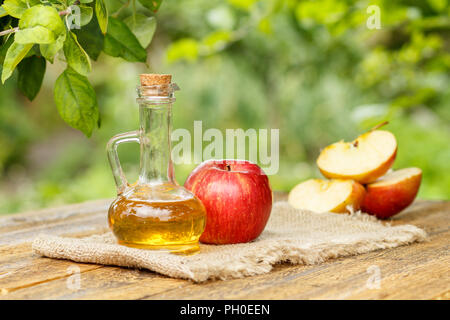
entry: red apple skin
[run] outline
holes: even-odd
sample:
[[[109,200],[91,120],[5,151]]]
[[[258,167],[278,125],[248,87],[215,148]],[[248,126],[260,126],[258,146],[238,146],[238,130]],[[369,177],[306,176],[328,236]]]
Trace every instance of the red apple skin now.
[[[378,186],[370,184],[366,186],[366,195],[361,206],[362,211],[376,216],[381,219],[386,219],[400,212],[411,204],[414,200],[418,192],[421,183],[422,173],[394,184]]]
[[[189,190],[195,194],[203,203],[207,211],[206,228],[200,238],[200,242],[212,244],[231,244],[248,242],[257,238],[263,231],[269,218],[272,207],[272,192],[268,178],[259,166],[248,161],[242,160],[209,160],[204,162],[191,172],[184,185]]]

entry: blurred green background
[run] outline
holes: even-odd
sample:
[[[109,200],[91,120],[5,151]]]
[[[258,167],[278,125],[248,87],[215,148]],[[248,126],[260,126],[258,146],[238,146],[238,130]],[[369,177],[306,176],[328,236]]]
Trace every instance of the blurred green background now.
[[[181,88],[174,110],[174,128],[186,128],[192,132],[194,120],[203,120],[203,130],[210,128],[280,128],[280,171],[270,178],[273,189],[289,191],[294,185],[310,177],[321,177],[314,163],[322,147],[341,139],[350,140],[380,122],[388,119],[390,124],[384,128],[396,134],[400,146],[394,168],[418,166],[425,172],[419,197],[429,199],[450,199],[450,32],[450,10],[446,0],[371,1],[218,0],[165,0],[157,15],[158,27],[149,52],[150,72],[171,73]],[[101,128],[89,139],[67,125],[60,119],[53,101],[53,84],[63,67],[63,63],[48,64],[43,86],[37,98],[31,103],[16,91],[14,76],[0,90],[0,213],[10,213],[67,203],[115,196],[115,187],[106,157],[105,144],[112,135],[138,129],[138,110],[135,90],[139,74],[149,70],[144,64],[134,64],[103,55],[94,65],[90,78],[97,92],[102,120]],[[127,145],[120,148],[121,160],[130,180],[137,178],[138,162],[138,145]],[[366,11],[370,4],[380,7],[381,29],[369,29],[367,22],[374,13]],[[176,170],[177,180],[181,184],[195,165],[177,165]]]

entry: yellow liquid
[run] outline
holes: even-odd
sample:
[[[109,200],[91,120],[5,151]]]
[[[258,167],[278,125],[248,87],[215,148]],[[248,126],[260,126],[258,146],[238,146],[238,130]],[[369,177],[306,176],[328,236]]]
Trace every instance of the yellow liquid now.
[[[108,218],[110,227],[121,244],[133,247],[152,249],[159,249],[168,250],[175,253],[190,254],[199,250],[198,242],[201,235],[204,230],[206,221],[206,211],[201,201],[194,197],[177,200],[148,201],[144,200],[128,199],[123,196],[119,196],[111,205],[109,209]]]

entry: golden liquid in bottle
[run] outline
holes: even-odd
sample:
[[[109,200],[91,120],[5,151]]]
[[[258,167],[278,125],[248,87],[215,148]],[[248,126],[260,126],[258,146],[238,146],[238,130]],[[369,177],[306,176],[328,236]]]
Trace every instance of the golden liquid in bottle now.
[[[193,253],[199,250],[198,241],[205,227],[206,219],[206,211],[201,201],[194,197],[175,199],[153,201],[136,199],[129,199],[123,196],[120,196],[111,204],[108,215],[109,224],[120,244],[134,247],[150,249],[163,249],[168,250],[174,253],[189,254]]]

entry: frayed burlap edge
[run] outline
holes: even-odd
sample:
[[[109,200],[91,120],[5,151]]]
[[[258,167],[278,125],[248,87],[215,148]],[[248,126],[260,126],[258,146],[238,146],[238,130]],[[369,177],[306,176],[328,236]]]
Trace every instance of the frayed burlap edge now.
[[[32,243],[33,252],[46,257],[71,260],[76,262],[91,263],[143,269],[147,269],[174,278],[190,279],[197,283],[212,279],[225,279],[239,278],[267,273],[271,271],[274,264],[280,263],[303,264],[308,265],[321,263],[330,259],[366,253],[371,251],[396,247],[425,240],[426,232],[412,225],[390,226],[360,212],[356,212],[349,215],[338,215],[330,213],[315,213],[291,208],[286,202],[279,202],[274,204],[272,215],[265,231],[258,239],[251,243],[219,246],[209,245],[201,245],[200,253],[190,256],[182,256],[159,251],[137,249],[118,245],[110,232],[85,238],[71,238],[46,235],[40,235]],[[315,237],[314,228],[323,233]]]

